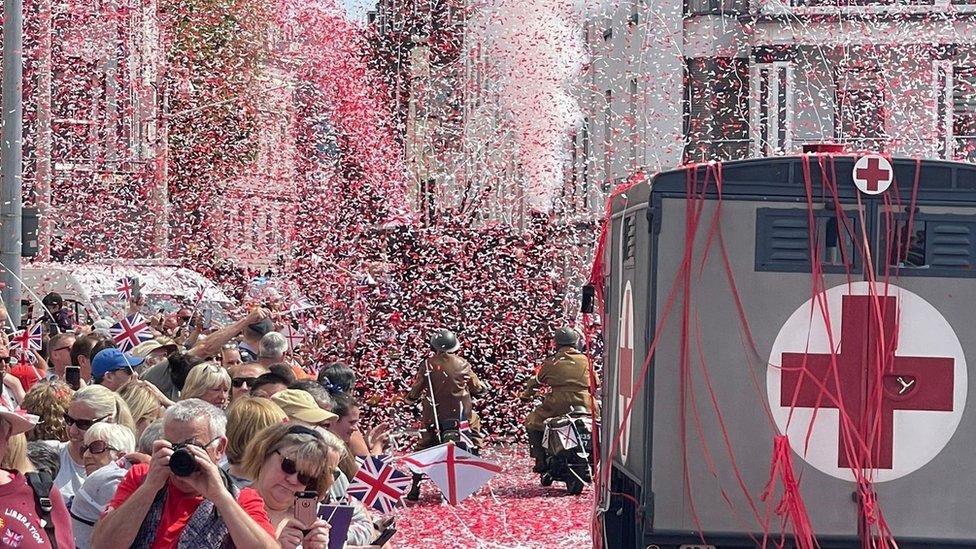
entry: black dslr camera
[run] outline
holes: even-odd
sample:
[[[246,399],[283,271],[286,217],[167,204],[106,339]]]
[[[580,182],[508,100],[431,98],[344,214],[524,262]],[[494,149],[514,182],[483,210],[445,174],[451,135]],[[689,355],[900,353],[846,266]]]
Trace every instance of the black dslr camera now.
[[[187,447],[190,443],[177,443],[172,446],[173,452],[170,458],[169,466],[174,474],[181,477],[186,477],[191,475],[198,470],[198,466],[193,455]]]

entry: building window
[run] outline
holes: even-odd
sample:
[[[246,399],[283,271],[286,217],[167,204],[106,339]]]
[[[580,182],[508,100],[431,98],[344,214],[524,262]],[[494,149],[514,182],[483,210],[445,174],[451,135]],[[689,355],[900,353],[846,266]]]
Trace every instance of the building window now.
[[[603,130],[604,146],[604,183],[603,181],[604,191],[608,190],[612,179],[613,135],[613,108],[612,110],[613,95],[611,90],[606,90],[604,96],[605,101],[604,108],[604,126]]]
[[[792,120],[793,116],[792,69],[787,62],[779,62],[758,64],[755,74],[757,81],[757,104],[753,120],[756,125],[756,155],[766,156],[784,153],[792,148]]]
[[[613,36],[613,31],[612,27],[605,29],[605,30],[603,34],[603,38],[605,42],[609,42],[612,40]]]
[[[582,189],[583,196],[588,196],[589,190],[589,171],[590,149],[590,135],[589,126],[590,122],[588,117],[584,117],[583,124],[581,130],[581,138],[582,158],[581,167]]]
[[[840,142],[849,144],[860,150],[885,151],[888,138],[885,130],[887,118],[885,82],[877,66],[859,66],[840,69],[837,74],[835,102],[835,132]]]
[[[955,67],[953,71],[952,88],[952,134],[954,142],[954,158],[961,160],[976,160],[976,67]]]
[[[629,94],[630,106],[628,116],[631,133],[630,140],[630,165],[632,171],[636,171],[640,164],[639,154],[640,146],[640,129],[642,125],[638,115],[639,96],[638,87],[638,81],[636,77],[630,80]]]
[[[700,162],[712,160],[726,160],[742,158],[748,156],[749,140],[748,107],[749,73],[748,60],[736,58],[695,58],[688,60],[685,85],[685,130],[686,139],[685,162]]]
[[[708,15],[723,14],[736,15],[748,13],[748,0],[686,0],[685,5],[685,11],[686,15]]]
[[[950,148],[949,141],[951,137],[949,130],[951,122],[949,107],[949,103],[952,91],[950,87],[950,82],[951,68],[940,62],[936,67],[936,120],[935,124],[936,128],[936,153],[939,158],[948,159]]]
[[[644,0],[631,0],[631,7],[630,14],[628,20],[628,24],[634,26],[639,24],[640,13],[640,9]]]

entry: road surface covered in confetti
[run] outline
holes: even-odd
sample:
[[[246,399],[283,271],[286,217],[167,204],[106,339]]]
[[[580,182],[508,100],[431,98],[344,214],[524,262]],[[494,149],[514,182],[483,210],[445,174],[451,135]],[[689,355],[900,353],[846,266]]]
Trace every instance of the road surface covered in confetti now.
[[[398,533],[394,540],[397,548],[465,547],[554,548],[591,546],[589,522],[593,499],[593,486],[587,487],[580,496],[567,496],[561,482],[547,488],[539,485],[538,476],[531,472],[531,463],[522,446],[489,448],[484,453],[485,457],[504,466],[503,473],[495,477],[486,487],[455,507],[442,503],[440,493],[432,483],[426,482],[419,502],[408,505],[398,516]]]

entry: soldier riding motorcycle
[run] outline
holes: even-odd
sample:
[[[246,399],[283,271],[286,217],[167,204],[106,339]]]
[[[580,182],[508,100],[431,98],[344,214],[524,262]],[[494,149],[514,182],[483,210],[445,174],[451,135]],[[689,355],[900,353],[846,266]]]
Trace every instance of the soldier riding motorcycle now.
[[[422,438],[413,450],[418,451],[453,440],[459,447],[476,454],[481,443],[480,422],[472,407],[471,397],[484,391],[485,387],[466,360],[455,354],[460,345],[454,333],[444,328],[434,333],[429,343],[435,354],[422,364],[406,397],[407,402],[422,402]],[[422,475],[414,473],[412,488],[405,498],[410,501],[418,501]]]
[[[575,407],[586,412],[593,413],[595,409],[589,389],[589,373],[590,367],[588,358],[577,349],[580,334],[568,325],[555,330],[554,337],[556,352],[546,359],[534,377],[529,379],[521,399],[527,401],[534,399],[540,386],[548,386],[551,391],[542,398],[541,403],[529,414],[524,423],[530,444],[530,455],[536,460],[532,471],[542,474],[549,470],[549,457],[543,443],[547,419],[568,415]]]

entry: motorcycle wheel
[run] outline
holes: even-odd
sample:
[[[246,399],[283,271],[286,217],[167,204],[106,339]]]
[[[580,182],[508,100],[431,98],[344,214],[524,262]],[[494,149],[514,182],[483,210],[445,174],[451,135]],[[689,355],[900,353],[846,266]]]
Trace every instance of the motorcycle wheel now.
[[[553,477],[548,473],[543,473],[540,477],[540,482],[543,487],[548,487],[552,485],[554,481]]]
[[[577,495],[582,492],[584,487],[584,483],[574,477],[573,477],[566,481],[567,493],[570,495]]]

